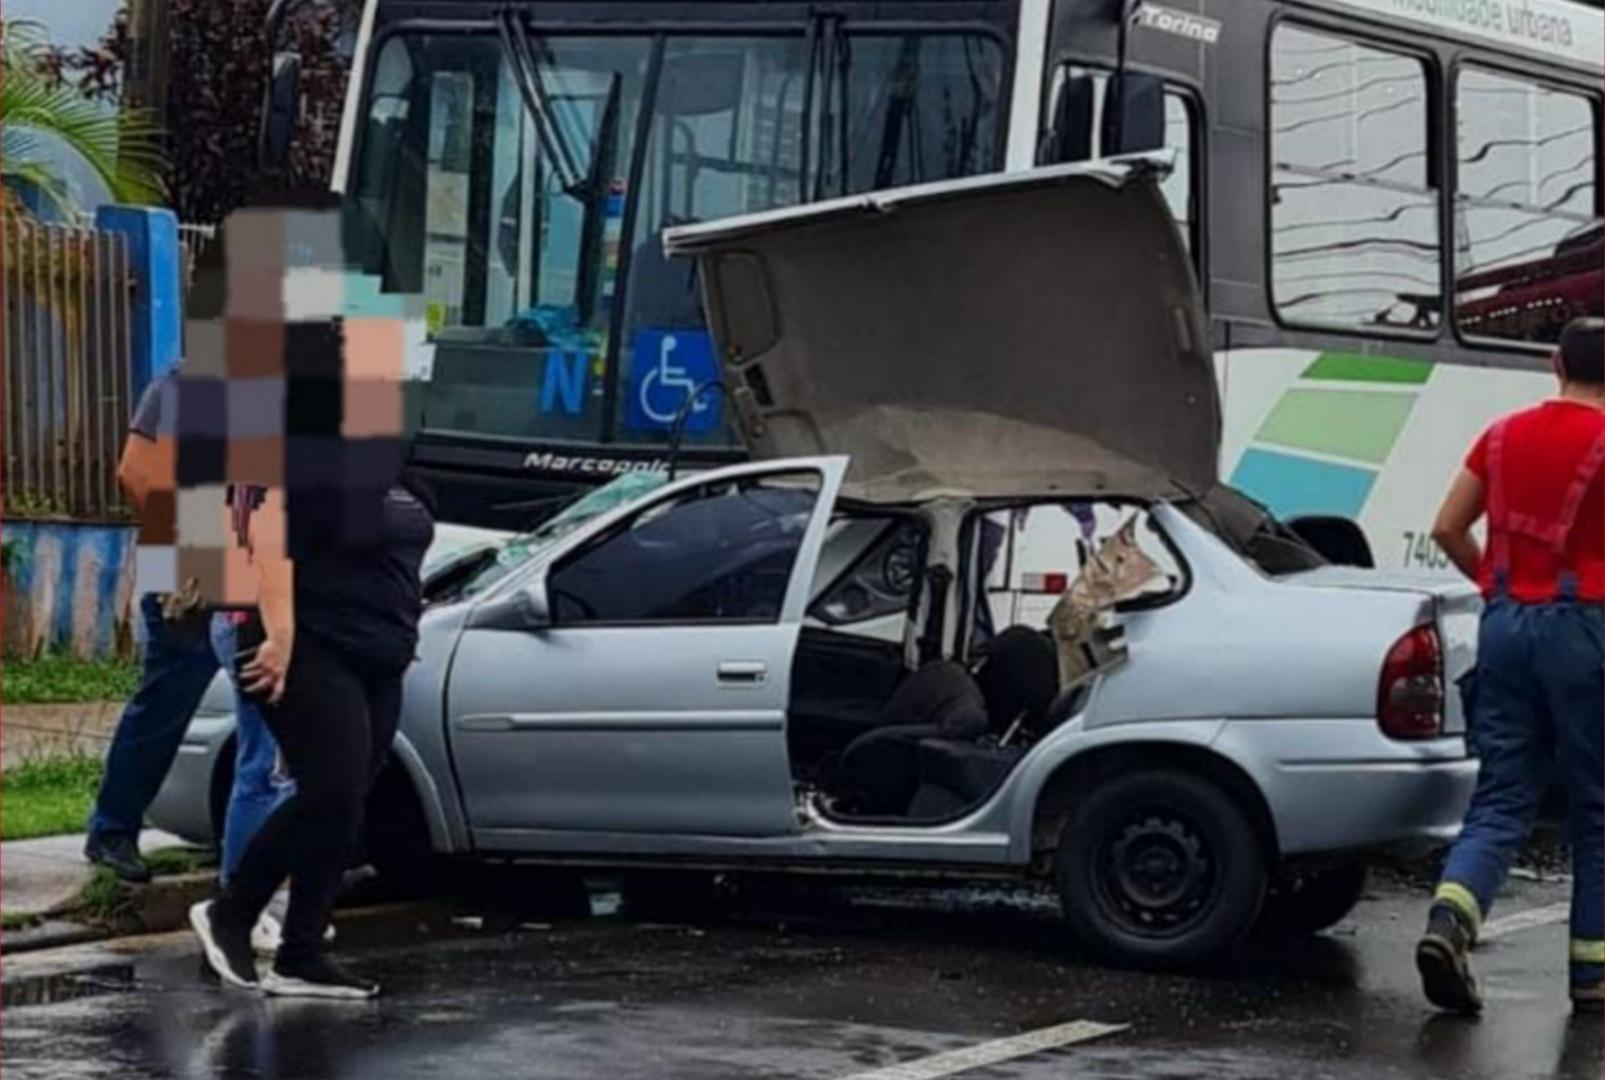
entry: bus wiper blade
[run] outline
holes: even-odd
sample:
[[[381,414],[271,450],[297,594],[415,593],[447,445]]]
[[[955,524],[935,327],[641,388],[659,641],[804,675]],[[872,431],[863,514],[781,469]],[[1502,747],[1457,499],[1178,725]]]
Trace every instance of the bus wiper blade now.
[[[577,156],[569,145],[556,119],[540,73],[540,63],[528,37],[520,15],[513,9],[501,11],[498,20],[499,30],[513,68],[518,86],[543,149],[552,160],[559,182],[566,193],[576,197],[586,194],[590,179],[586,171],[581,171]]]

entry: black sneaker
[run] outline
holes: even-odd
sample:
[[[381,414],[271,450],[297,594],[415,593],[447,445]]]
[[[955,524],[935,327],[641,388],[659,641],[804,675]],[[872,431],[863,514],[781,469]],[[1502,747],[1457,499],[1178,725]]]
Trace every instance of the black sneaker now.
[[[380,990],[378,983],[350,974],[320,955],[307,960],[286,962],[278,959],[262,981],[262,990],[271,995],[297,997],[364,1000],[377,996]]]
[[[1471,930],[1452,908],[1439,904],[1431,909],[1427,931],[1417,944],[1416,961],[1425,994],[1431,1003],[1444,1010],[1469,1015],[1478,1014],[1482,1008],[1482,997],[1469,963],[1469,953],[1473,938]]]
[[[250,940],[250,927],[236,927],[216,917],[217,901],[203,901],[190,908],[190,922],[202,943],[205,959],[211,968],[225,984],[243,988],[254,989],[260,986],[255,966],[254,955]]]
[[[91,833],[87,839],[84,854],[89,863],[108,868],[122,881],[139,884],[147,883],[151,877],[151,872],[141,856],[135,839],[122,835],[105,833]]]

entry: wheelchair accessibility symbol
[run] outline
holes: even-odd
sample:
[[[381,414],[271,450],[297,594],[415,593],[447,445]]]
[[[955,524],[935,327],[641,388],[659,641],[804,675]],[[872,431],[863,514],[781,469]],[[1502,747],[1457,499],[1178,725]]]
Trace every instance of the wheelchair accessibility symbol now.
[[[633,430],[668,431],[672,428],[687,400],[697,387],[717,377],[718,369],[711,336],[700,330],[648,331],[638,333],[633,343],[629,395],[626,411],[626,426]],[[704,433],[717,429],[723,406],[718,390],[709,390],[693,405],[686,418],[684,430],[689,433]]]

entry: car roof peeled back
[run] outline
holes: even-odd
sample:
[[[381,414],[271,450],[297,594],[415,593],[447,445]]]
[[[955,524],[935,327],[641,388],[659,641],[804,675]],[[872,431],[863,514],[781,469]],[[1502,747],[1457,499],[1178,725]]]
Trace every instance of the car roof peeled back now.
[[[694,258],[732,401],[749,450],[760,459],[844,453],[853,459],[845,492],[868,502],[912,502],[938,494],[1002,497],[1053,494],[1169,498],[1214,487],[1221,418],[1207,322],[1186,248],[1158,186],[1173,158],[1163,153],[889,190],[665,231],[665,250]]]

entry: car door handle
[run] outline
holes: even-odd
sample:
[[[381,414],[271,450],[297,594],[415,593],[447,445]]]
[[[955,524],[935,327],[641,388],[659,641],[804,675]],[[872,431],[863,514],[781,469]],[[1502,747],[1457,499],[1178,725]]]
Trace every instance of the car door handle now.
[[[718,681],[723,685],[746,686],[759,685],[765,682],[767,675],[767,665],[760,661],[726,661],[719,664],[717,670]]]

